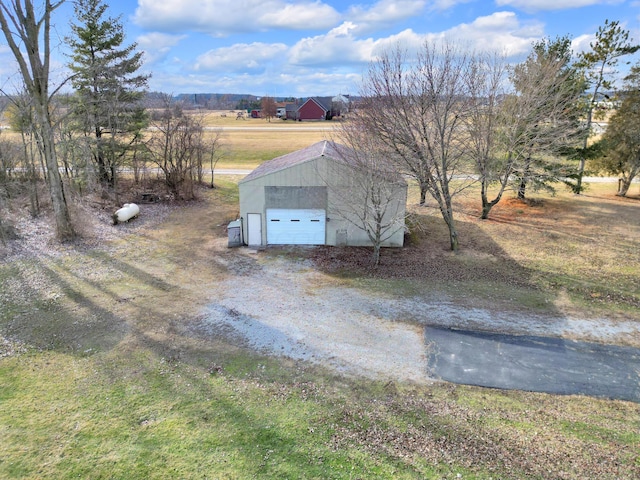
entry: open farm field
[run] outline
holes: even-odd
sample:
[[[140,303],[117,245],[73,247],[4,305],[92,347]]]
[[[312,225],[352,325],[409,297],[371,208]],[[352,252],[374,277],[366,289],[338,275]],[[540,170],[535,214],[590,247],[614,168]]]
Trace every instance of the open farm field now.
[[[595,184],[580,198],[561,191],[556,197],[537,196],[528,204],[505,199],[486,222],[478,219],[478,203],[472,192],[458,199],[461,252],[450,254],[445,228],[434,206],[418,207],[410,197],[413,227],[406,249],[383,251],[381,267],[374,272],[367,267],[369,249],[269,249],[258,252],[226,248],[225,224],[237,215],[237,177],[219,177],[217,190],[202,189],[196,203],[145,205],[142,216],[129,224],[110,226],[109,213],[78,204],[74,215],[83,222],[84,239],[73,245],[52,244],[47,219],[20,219],[19,238],[0,250],[0,478],[319,478],[568,478],[632,479],[640,477],[640,406],[636,403],[578,396],[564,396],[453,385],[427,377],[419,381],[360,375],[333,368],[336,359],[318,362],[290,355],[272,356],[211,321],[223,315],[235,321],[249,321],[249,311],[296,316],[288,302],[299,289],[305,301],[333,305],[326,319],[338,334],[346,306],[361,298],[363,310],[389,296],[428,304],[444,300],[467,313],[479,308],[511,319],[510,329],[527,333],[529,314],[538,319],[560,318],[568,326],[606,317],[610,330],[573,331],[580,338],[639,347],[640,339],[619,327],[640,323],[639,200],[615,198],[612,184]],[[418,310],[410,316],[394,320],[395,328],[419,329]],[[557,336],[556,325],[538,321],[535,327]]]
[[[252,169],[265,161],[306,147],[312,144],[328,138],[331,133],[320,131],[275,131],[268,129],[248,129],[235,131],[222,131],[221,144],[222,156],[217,165],[218,168],[241,168]]]
[[[308,146],[319,141],[331,138],[333,129],[337,126],[339,122],[304,122],[286,121],[274,118],[269,121],[265,119],[247,117],[245,113],[242,119],[237,119],[237,111],[216,111],[204,114],[203,123],[208,129],[220,130],[222,155],[218,164],[218,168],[254,168],[264,161]]]

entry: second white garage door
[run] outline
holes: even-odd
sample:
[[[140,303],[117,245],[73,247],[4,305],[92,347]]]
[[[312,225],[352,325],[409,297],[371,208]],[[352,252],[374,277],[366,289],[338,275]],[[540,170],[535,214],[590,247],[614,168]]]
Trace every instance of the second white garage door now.
[[[325,210],[315,209],[267,209],[266,216],[267,240],[267,244],[276,245],[325,245],[325,229],[326,219]]]

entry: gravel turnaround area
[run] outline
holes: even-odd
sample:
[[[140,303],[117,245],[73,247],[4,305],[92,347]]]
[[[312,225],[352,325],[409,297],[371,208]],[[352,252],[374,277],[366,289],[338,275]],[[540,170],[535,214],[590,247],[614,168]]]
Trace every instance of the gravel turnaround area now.
[[[551,336],[609,343],[622,343],[625,337],[638,337],[640,325],[633,322],[610,322],[605,319],[581,319],[528,315],[518,312],[492,312],[484,309],[463,307],[446,301],[436,302],[415,297],[409,298],[377,294],[348,286],[336,286],[336,279],[314,269],[311,261],[277,256],[267,256],[260,252],[246,248],[234,249],[233,254],[217,258],[233,273],[208,306],[195,327],[200,335],[226,335],[238,342],[267,354],[281,355],[327,366],[347,375],[422,383],[436,380],[428,371],[429,341],[424,334],[425,325],[498,332],[506,334]]]
[[[352,289],[335,287],[335,281],[312,269],[309,261],[295,260],[279,257],[262,261],[261,253],[248,249],[236,250],[238,257],[227,265],[236,274],[226,282],[217,299],[209,305],[198,327],[213,335],[223,332],[240,342],[265,353],[285,356],[328,366],[344,374],[421,382],[426,379],[426,355],[421,326],[395,321],[387,301],[366,296]]]

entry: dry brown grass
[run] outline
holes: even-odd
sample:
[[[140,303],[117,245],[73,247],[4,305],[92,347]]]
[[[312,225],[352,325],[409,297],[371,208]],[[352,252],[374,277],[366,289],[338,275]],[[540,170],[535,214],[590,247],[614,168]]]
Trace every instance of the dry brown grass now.
[[[524,202],[508,197],[493,210],[489,221],[478,220],[477,198],[460,199],[461,220],[477,227],[514,261],[529,272],[532,285],[559,293],[558,298],[563,300],[565,291],[573,296],[575,308],[591,310],[595,308],[608,313],[616,312],[625,316],[630,314],[639,320],[640,294],[640,252],[638,239],[640,235],[640,194],[624,198],[616,196],[616,184],[593,183],[584,195],[577,196],[561,189],[556,196],[532,195],[533,201]],[[572,308],[569,304],[562,308]]]
[[[457,228],[460,241],[460,250],[456,255],[449,251],[448,231],[433,200],[423,207],[417,206],[417,189],[410,188],[409,204],[413,229],[403,250],[387,249],[383,251],[380,269],[370,269],[370,249],[326,249],[315,252],[317,263],[330,272],[400,281],[408,279],[404,288],[415,291],[422,284],[428,290],[438,290],[454,296],[459,302],[499,309],[505,305],[537,309],[584,317],[602,316],[612,319],[640,321],[640,209],[640,195],[628,198],[617,197],[615,184],[593,183],[585,195],[576,196],[561,189],[556,196],[534,194],[529,202],[521,202],[509,194],[492,211],[489,220],[480,220],[480,195],[472,190],[455,200]]]
[[[287,131],[247,130],[238,131],[223,131],[222,136],[222,146],[223,156],[218,164],[219,168],[242,168],[253,169],[264,161],[304,148],[327,138],[327,133],[320,131]]]

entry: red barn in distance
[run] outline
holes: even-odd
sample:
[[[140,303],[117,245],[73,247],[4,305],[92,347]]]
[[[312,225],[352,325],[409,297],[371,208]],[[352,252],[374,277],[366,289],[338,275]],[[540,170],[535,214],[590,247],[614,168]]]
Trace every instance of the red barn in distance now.
[[[349,98],[343,95],[339,95],[334,97],[313,97],[309,98],[298,107],[294,105],[287,105],[286,110],[286,118],[301,121],[315,121],[330,120],[335,116],[340,116],[348,111],[349,103]]]

